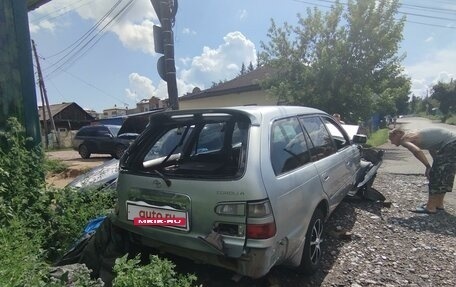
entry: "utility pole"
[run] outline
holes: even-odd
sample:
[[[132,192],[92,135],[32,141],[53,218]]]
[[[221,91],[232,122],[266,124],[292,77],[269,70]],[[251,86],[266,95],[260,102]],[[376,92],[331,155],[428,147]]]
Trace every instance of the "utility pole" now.
[[[158,59],[157,66],[158,72],[162,79],[166,81],[167,83],[169,102],[172,109],[177,110],[179,109],[175,62],[174,57],[174,41],[172,27],[174,25],[175,17],[177,10],[177,0],[150,0],[155,10],[161,24],[161,27],[154,25],[154,37],[155,51],[164,55]]]
[[[47,94],[44,83],[40,66],[39,58],[37,54],[36,47],[34,40],[32,40],[32,47],[37,67],[38,77],[40,89],[41,94],[44,99],[45,103],[43,101],[43,114],[44,112],[44,106],[46,106],[53,130],[54,130],[54,138],[56,142],[58,147],[60,147],[59,139],[53,118],[53,116],[51,113],[49,104]],[[44,126],[46,127],[47,123],[44,117],[43,118],[44,122]],[[47,140],[47,134],[45,134],[46,142]],[[47,128],[45,128],[46,132]]]
[[[45,108],[44,104],[45,102],[44,97],[44,93],[41,85],[39,85],[42,104],[43,125],[43,133],[45,136],[45,144],[46,150],[49,146],[49,140],[47,136],[48,132],[47,131],[47,122]],[[52,117],[52,115],[49,116]]]
[[[10,117],[15,117],[24,126],[27,137],[31,137],[32,141],[28,148],[30,148],[40,145],[41,141],[33,69],[32,53],[30,42],[30,35],[28,22],[27,5],[33,2],[38,5],[38,1],[15,0],[0,0],[0,109],[0,130],[4,130]]]

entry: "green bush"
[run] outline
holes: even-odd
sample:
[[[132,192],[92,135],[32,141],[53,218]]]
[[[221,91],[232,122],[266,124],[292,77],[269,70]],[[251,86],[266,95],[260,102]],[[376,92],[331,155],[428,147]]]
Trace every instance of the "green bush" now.
[[[116,275],[116,277],[113,282],[113,287],[186,287],[191,286],[192,282],[196,281],[196,277],[193,275],[186,275],[178,274],[174,271],[175,265],[170,261],[166,259],[161,259],[156,255],[150,256],[150,263],[146,265],[142,265],[139,255],[132,259],[127,259],[127,255],[117,259],[114,268]]]
[[[40,249],[42,234],[39,232],[31,237],[26,227],[22,222],[14,219],[10,221],[10,225],[0,228],[0,286],[46,286],[47,269],[48,265],[42,260],[42,253]]]
[[[91,190],[87,189],[83,191],[69,188],[63,189],[51,189],[47,191],[46,201],[49,207],[43,211],[43,217],[46,219],[42,228],[46,229],[47,239],[43,247],[47,252],[47,258],[52,261],[58,259],[74,242],[81,234],[84,227],[90,219],[100,216],[108,214],[115,204],[115,191],[107,191]]]
[[[42,188],[44,185],[43,160],[43,154],[42,150],[39,146],[35,147],[31,146],[32,142],[31,139],[27,139],[25,133],[24,129],[14,117],[8,120],[4,131],[0,131],[0,224],[6,224],[13,214],[19,214],[24,215],[36,212],[30,208],[36,204],[42,194]]]
[[[14,119],[9,119],[5,130],[0,132],[0,287],[34,286],[100,286],[99,281],[92,280],[87,269],[76,269],[71,275],[71,283],[69,283],[69,275],[65,273],[62,278],[54,278],[50,276],[50,263],[60,257],[79,237],[86,223],[92,218],[107,214],[115,203],[115,191],[62,189],[46,189],[44,182],[44,170],[49,170],[45,163],[42,148],[31,146],[31,140],[26,138],[24,128]],[[117,271],[116,286],[189,286],[196,278],[192,275],[178,275],[174,270],[174,265],[169,261],[151,257],[151,264],[142,266],[137,259],[127,261],[126,258],[121,259],[115,267]]]
[[[376,147],[381,145],[387,142],[388,140],[388,134],[389,130],[385,128],[384,129],[380,129],[372,133],[368,136],[367,145],[372,147]]]
[[[446,119],[445,123],[448,124],[452,125],[456,125],[456,115],[454,115],[450,116],[450,117]]]

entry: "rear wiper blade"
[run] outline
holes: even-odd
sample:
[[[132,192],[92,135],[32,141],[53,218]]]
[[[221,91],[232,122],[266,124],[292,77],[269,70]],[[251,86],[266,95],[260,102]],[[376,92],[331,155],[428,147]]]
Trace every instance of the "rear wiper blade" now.
[[[187,127],[182,135],[180,140],[174,147],[160,164],[160,166],[163,166],[174,153],[178,147],[180,147],[183,143],[186,136],[190,128],[191,127]]]

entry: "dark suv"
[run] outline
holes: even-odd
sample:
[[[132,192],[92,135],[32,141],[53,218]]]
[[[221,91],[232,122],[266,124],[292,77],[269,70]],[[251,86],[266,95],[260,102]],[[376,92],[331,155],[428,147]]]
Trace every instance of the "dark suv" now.
[[[117,159],[121,157],[132,141],[136,138],[138,134],[118,134],[121,126],[115,125],[97,125],[93,126],[86,126],[81,128],[76,134],[72,143],[73,149],[78,151],[81,157],[85,159],[89,158],[91,154],[108,154]]]

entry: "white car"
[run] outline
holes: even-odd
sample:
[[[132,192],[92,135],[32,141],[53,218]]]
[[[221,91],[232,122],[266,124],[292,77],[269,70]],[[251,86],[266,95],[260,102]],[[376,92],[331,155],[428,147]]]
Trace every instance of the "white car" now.
[[[285,106],[244,106],[228,108],[173,111],[157,113],[151,116],[149,126],[130,147],[121,160],[117,186],[118,204],[113,224],[127,231],[132,242],[202,262],[215,265],[255,278],[263,276],[275,265],[285,265],[295,267],[305,273],[313,273],[320,265],[324,222],[350,190],[358,187],[361,156],[359,144],[365,142],[365,136],[355,136],[353,142],[342,127],[327,113],[313,108]],[[183,220],[173,223],[174,217]]]

